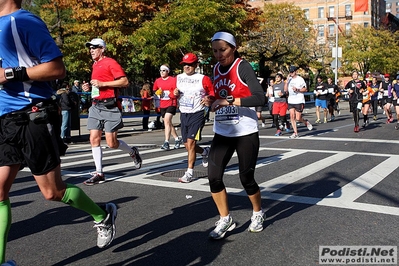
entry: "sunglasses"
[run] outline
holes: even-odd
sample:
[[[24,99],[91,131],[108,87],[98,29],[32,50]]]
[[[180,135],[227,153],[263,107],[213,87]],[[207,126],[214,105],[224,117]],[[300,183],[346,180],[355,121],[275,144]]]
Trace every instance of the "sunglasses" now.
[[[97,45],[93,45],[89,47],[90,50],[94,50],[99,48],[103,48],[101,46]]]
[[[193,67],[197,65],[197,63],[184,63],[184,67],[185,66]]]

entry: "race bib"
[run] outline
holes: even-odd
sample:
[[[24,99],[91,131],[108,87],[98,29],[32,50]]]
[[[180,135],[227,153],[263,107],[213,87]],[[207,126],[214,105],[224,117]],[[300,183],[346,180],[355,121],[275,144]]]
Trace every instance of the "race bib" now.
[[[280,98],[279,92],[281,91],[274,91],[274,97],[276,98]]]
[[[237,124],[239,121],[239,116],[238,107],[233,105],[228,105],[230,106],[225,106],[215,111],[215,121],[216,121],[223,124]]]
[[[194,97],[184,96],[182,96],[179,100],[179,102],[180,106],[190,108],[192,109],[194,106]]]

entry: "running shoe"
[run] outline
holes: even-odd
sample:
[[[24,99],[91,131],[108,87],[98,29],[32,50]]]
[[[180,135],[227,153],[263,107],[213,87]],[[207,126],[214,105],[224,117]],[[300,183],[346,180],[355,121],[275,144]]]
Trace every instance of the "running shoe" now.
[[[178,137],[178,140],[175,141],[174,149],[179,149],[181,144],[183,143],[183,141],[181,137]]]
[[[262,122],[262,126],[261,124],[262,128],[266,127],[266,124]]]
[[[113,203],[107,203],[105,206],[105,211],[107,212],[107,216],[106,217],[103,221],[99,222],[95,222],[95,223],[94,227],[97,228],[98,237],[97,240],[97,246],[100,248],[104,248],[108,246],[113,240],[116,232],[115,221],[115,220],[117,216],[117,208],[115,204]]]
[[[202,155],[202,163],[203,167],[208,167],[208,158],[210,150],[210,147],[205,147]]]
[[[277,130],[277,133],[276,131],[275,136],[281,136],[282,134],[281,130]]]
[[[390,122],[394,122],[392,121],[394,120],[392,114],[389,119]]]
[[[377,116],[373,116],[373,120],[376,121],[377,121]]]
[[[210,232],[209,237],[213,239],[222,239],[225,235],[227,231],[232,231],[236,226],[235,222],[233,222],[233,220],[230,216],[228,220],[226,219],[220,218],[215,224],[215,229]]]
[[[258,214],[253,214],[251,218],[251,222],[248,228],[248,231],[251,232],[259,232],[263,230],[263,224],[265,217],[265,213],[262,213],[262,215]]]
[[[320,119],[318,119],[314,122],[317,124],[321,123]]]
[[[93,176],[82,183],[84,183],[84,184],[89,186],[97,184],[100,184],[105,182],[105,178],[103,172],[102,174],[96,173],[89,173]]]
[[[133,146],[132,148],[131,146],[131,152],[129,154],[131,158],[132,158],[136,169],[140,169],[142,165],[142,161],[141,157],[137,148]]]
[[[185,172],[184,176],[178,179],[178,182],[185,183],[189,183],[194,180],[193,175],[187,172]]]
[[[324,118],[324,123],[327,123],[327,118]]]
[[[291,139],[295,139],[299,138],[299,135],[295,133],[294,133],[290,136],[288,137]]]
[[[359,132],[360,131],[359,126],[355,126],[354,128],[354,132]]]
[[[334,121],[335,120],[335,116],[333,114],[330,119],[330,121]]]
[[[398,130],[399,128],[399,123],[397,123],[395,127],[395,130]]]
[[[312,124],[307,120],[306,123],[306,127],[307,125],[308,130],[312,130],[313,128]]]
[[[167,142],[165,141],[161,148],[163,150],[170,150],[169,142]]]

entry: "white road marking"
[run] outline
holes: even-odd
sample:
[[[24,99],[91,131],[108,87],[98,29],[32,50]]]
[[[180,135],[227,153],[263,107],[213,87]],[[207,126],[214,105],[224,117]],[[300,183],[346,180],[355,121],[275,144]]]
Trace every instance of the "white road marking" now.
[[[274,178],[260,184],[262,198],[265,199],[339,208],[378,213],[399,216],[399,207],[394,207],[358,202],[354,201],[371,189],[398,168],[399,155],[393,154],[368,153],[327,150],[294,149],[288,148],[275,148],[261,147],[260,151],[278,151],[282,153],[259,160],[256,167],[261,168],[273,163],[298,156],[303,156],[308,152],[330,154],[330,156],[304,166],[291,172]],[[298,181],[318,171],[324,170],[326,166],[338,163],[354,155],[361,155],[385,157],[385,160],[346,185],[323,198],[310,197],[276,193],[278,189]],[[152,179],[151,177],[159,175],[161,171],[169,167],[173,169],[186,167],[187,154],[185,150],[177,154],[162,152],[158,148],[140,151],[140,155],[158,153],[162,156],[144,160],[143,168],[130,175],[107,175],[107,180],[179,189],[199,191],[209,193],[209,187],[207,178],[201,178],[193,182],[186,184],[168,181]],[[85,155],[72,153],[63,158],[62,169],[87,164],[94,165],[89,144],[80,146],[81,151],[86,151]],[[363,142],[386,143],[387,140],[340,138],[326,138],[310,136],[301,137],[301,140],[316,140],[350,142]],[[119,150],[104,150],[104,161],[127,157],[129,156]],[[134,169],[132,162],[128,162],[104,167],[105,172],[112,172],[116,170]],[[246,196],[245,191],[241,188],[226,187],[228,194]],[[67,170],[62,171],[63,176],[73,177],[89,175],[88,173]],[[237,166],[227,168],[226,175],[238,175]],[[280,139],[279,137],[259,136],[264,139]],[[390,140],[390,144],[399,144],[397,140]],[[73,161],[80,158],[84,160]]]

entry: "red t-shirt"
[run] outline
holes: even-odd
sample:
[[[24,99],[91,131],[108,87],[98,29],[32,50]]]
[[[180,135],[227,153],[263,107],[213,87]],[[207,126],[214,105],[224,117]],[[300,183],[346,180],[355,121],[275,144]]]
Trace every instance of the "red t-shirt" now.
[[[151,109],[151,97],[148,92],[149,91],[143,91],[142,100],[142,110],[146,110],[147,111]]]
[[[176,87],[176,78],[174,77],[168,76],[165,80],[161,77],[157,79],[156,80],[153,86],[153,88],[154,94],[158,89],[162,89],[162,93],[160,96],[160,108],[166,108],[170,106],[177,106],[177,99],[175,95],[174,96],[174,91]]]
[[[117,61],[113,59],[108,57],[104,57],[103,59],[94,63],[93,66],[92,76],[91,79],[98,80],[102,82],[112,81],[122,77],[125,77],[126,75],[124,71]],[[113,98],[118,96],[118,92],[115,93],[115,88],[111,87],[100,87],[100,96],[95,99],[100,99]]]

